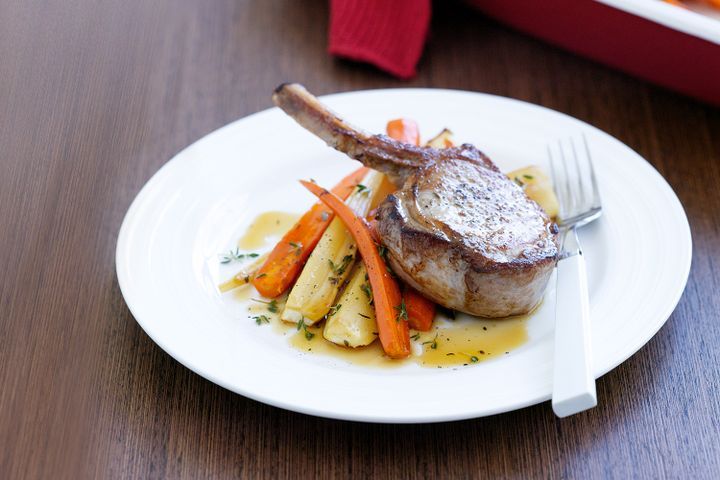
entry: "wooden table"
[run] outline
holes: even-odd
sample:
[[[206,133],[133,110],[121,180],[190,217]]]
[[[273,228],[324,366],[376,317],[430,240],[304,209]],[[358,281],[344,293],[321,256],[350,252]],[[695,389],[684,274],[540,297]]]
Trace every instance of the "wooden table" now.
[[[720,472],[719,336],[720,330],[720,111],[642,82],[518,34],[452,2],[437,3],[430,40],[415,80],[403,84],[367,66],[332,59],[326,55],[327,1],[160,0],[127,2],[7,0],[0,3],[0,410],[0,478],[223,478],[227,477],[296,478],[303,477],[410,478],[417,477],[572,478],[711,478]],[[612,134],[647,158],[673,186],[686,209],[694,238],[694,262],[687,289],[670,321],[646,347],[598,382],[599,407],[573,418],[557,420],[548,403],[489,418],[434,425],[370,425],[320,419],[265,406],[218,387],[186,369],[155,345],[136,324],[120,295],[113,261],[118,230],[126,209],[143,184],[172,155],[201,136],[233,120],[270,106],[270,89],[286,79],[303,82],[319,94],[367,88],[403,86],[443,87],[488,92],[533,102],[573,115]]]

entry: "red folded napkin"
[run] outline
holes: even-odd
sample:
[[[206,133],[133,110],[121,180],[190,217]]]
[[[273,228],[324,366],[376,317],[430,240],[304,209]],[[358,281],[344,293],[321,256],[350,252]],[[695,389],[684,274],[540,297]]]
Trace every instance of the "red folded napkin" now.
[[[422,52],[429,25],[431,10],[431,0],[330,0],[330,12],[329,53],[354,60],[368,62],[400,78],[407,79],[417,74],[415,68]]]

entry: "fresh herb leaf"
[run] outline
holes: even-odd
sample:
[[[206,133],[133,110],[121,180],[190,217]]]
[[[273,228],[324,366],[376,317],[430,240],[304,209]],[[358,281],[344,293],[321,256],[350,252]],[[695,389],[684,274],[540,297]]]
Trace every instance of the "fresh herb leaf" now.
[[[479,361],[478,357],[474,356],[470,356],[470,361],[473,363],[475,363]]]
[[[255,276],[256,280],[258,278],[262,278],[266,276],[268,274],[264,273],[262,273]]]
[[[350,345],[348,341],[347,340],[343,340],[344,345],[347,347],[351,346]]]
[[[233,250],[235,251],[231,250],[227,253],[223,254],[220,255],[220,263],[225,264],[231,263],[231,262],[239,260],[241,257],[238,249]]]
[[[363,283],[360,288],[364,293],[367,296],[369,304],[373,304],[373,294],[370,285],[367,283]]]
[[[521,187],[523,187],[525,185],[523,181],[518,177],[517,176],[513,179],[515,183]]]
[[[387,249],[384,245],[378,245],[378,252],[381,258],[386,259]]]
[[[276,300],[272,300],[268,305],[268,310],[272,313],[277,313],[279,309],[278,305]]]
[[[371,317],[363,314],[362,313],[358,313],[358,315],[362,317],[367,319],[371,319]]]
[[[418,331],[417,333],[416,333],[410,337],[411,339],[415,341],[419,340],[421,335],[420,334]]]
[[[342,304],[337,304],[333,306],[332,306],[328,312],[325,316],[325,318],[329,318],[336,314],[339,311],[342,306]]]
[[[247,257],[250,258],[255,258],[260,255],[256,253],[249,253],[245,254],[241,253],[238,248],[233,249],[228,252],[220,255],[220,264],[228,264],[234,262],[239,261]]]
[[[339,264],[335,264],[332,260],[328,259],[329,264],[331,269],[335,275],[341,276],[347,269],[347,268],[353,260],[354,256],[350,254],[345,255]]]
[[[396,317],[396,321],[404,320],[408,320],[408,316],[404,299],[402,299],[400,305],[394,307],[398,312]]]
[[[429,341],[422,342],[422,346],[423,345],[429,344],[431,349],[437,349],[438,345],[437,340],[439,333],[439,331],[432,340],[427,340]]]
[[[265,315],[257,315],[259,316],[254,316],[250,318],[254,319],[257,325],[261,325],[264,323],[270,323],[270,318]]]
[[[297,242],[289,242],[289,245],[293,248],[293,252],[297,255],[300,255],[301,252],[303,247],[302,243]]]
[[[308,328],[304,321],[304,318],[301,318],[301,320],[297,322],[297,330],[299,331],[303,329],[306,340],[310,341],[315,335],[315,334],[308,330]]]
[[[266,301],[258,299],[252,298],[251,300],[256,302],[261,303],[268,305],[267,309],[272,313],[277,313],[279,310],[279,308],[277,300]]]
[[[358,194],[363,192],[367,193],[369,192],[369,188],[362,184],[357,184],[356,186]]]
[[[529,179],[530,180],[534,179],[534,176],[526,174],[523,174],[523,176],[525,179]]]

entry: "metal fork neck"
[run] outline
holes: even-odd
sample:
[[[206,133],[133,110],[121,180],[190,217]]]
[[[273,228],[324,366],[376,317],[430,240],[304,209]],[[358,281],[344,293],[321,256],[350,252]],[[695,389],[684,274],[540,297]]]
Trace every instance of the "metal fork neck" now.
[[[582,251],[577,234],[576,227],[572,225],[572,227],[561,228],[561,247],[558,261],[577,255],[582,255]]]

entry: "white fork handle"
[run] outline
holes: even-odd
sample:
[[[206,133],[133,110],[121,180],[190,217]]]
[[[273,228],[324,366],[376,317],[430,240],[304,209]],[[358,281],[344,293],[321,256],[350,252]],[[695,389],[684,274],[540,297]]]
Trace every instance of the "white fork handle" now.
[[[557,263],[557,289],[555,337],[554,372],[552,403],[553,410],[558,417],[565,417],[593,407],[597,405],[596,388],[591,366],[591,351],[589,305],[587,281],[584,257],[580,251],[574,255],[561,260]],[[573,231],[567,235],[574,235]]]

